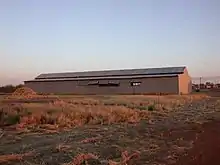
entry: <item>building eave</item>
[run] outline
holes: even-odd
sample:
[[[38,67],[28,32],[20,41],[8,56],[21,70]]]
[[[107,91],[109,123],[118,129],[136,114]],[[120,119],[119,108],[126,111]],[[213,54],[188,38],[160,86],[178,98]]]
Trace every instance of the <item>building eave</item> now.
[[[24,83],[33,82],[46,82],[63,81],[75,81],[92,80],[113,80],[118,79],[116,80],[123,79],[133,79],[150,78],[155,78],[172,77],[178,77],[179,74],[163,74],[159,75],[146,75],[130,76],[119,76],[103,77],[94,77],[78,78],[65,78],[49,79],[36,79],[32,80],[24,81]]]

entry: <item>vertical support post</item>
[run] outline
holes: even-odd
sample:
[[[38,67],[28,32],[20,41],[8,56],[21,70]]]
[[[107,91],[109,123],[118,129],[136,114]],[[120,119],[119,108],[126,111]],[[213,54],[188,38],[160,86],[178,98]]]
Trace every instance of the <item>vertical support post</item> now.
[[[201,85],[202,77],[200,77],[200,82],[199,89],[201,89]]]

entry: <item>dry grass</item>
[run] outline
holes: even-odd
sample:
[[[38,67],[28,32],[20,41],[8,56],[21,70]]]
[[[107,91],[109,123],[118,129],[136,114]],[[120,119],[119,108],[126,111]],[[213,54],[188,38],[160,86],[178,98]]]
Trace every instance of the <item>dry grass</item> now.
[[[74,157],[71,162],[63,164],[64,165],[76,165],[89,164],[89,162],[92,162],[96,164],[98,163],[99,164],[103,161],[99,161],[99,157],[93,154],[89,153],[87,154],[79,154]],[[108,165],[127,165],[133,163],[138,157],[139,159],[140,153],[139,151],[136,151],[131,154],[128,153],[128,151],[125,151],[121,153],[121,157],[119,161],[117,162],[112,160],[108,160]]]
[[[95,159],[96,160],[99,158],[95,155],[90,153],[86,154],[79,154],[73,158],[73,160],[71,162],[63,164],[64,165],[77,165],[88,164],[87,161],[88,160]]]
[[[11,125],[19,124],[20,128],[28,126],[53,125],[60,127],[70,127],[81,126],[87,124],[106,124],[126,122],[131,123],[139,122],[140,120],[148,117],[148,111],[142,111],[130,109],[122,106],[109,106],[107,107],[102,105],[98,106],[93,106],[87,105],[89,106],[69,105],[67,104],[64,108],[56,105],[44,105],[44,104],[36,106],[28,104],[29,105],[23,104],[24,105],[3,106],[0,112],[1,119],[0,121],[0,125],[4,126]]]
[[[33,152],[27,152],[29,153],[20,154],[16,154],[4,155],[0,155],[0,164],[6,163],[14,161],[19,161],[23,160],[24,157],[33,156]]]
[[[57,152],[61,152],[68,151],[71,147],[72,146],[68,145],[61,143],[63,144],[58,144],[55,148],[55,149]]]
[[[90,138],[87,138],[79,142],[82,143],[93,143],[97,142],[101,140],[101,137],[94,137]]]
[[[169,158],[171,161],[176,156],[171,153],[182,155],[190,146],[183,140],[176,140],[174,143],[172,138],[176,138],[176,130],[170,133],[173,124],[179,124],[181,133],[184,125],[196,121],[204,122],[202,116],[207,116],[212,117],[211,112],[218,111],[219,101],[215,101],[211,99],[203,99],[209,96],[202,95],[172,96],[59,96],[59,98],[49,102],[27,103],[5,103],[0,105],[0,125],[4,129],[8,126],[22,130],[35,131],[38,133],[42,131],[49,133],[59,132],[65,128],[70,128],[82,126],[81,128],[71,129],[71,131],[49,135],[40,134],[38,137],[41,142],[37,147],[33,144],[36,153],[44,153],[46,156],[42,156],[46,164],[53,164],[58,161],[61,164],[68,162],[64,165],[95,164],[121,165],[134,164],[150,164],[151,156],[158,154],[161,151],[167,151],[167,154],[163,155],[162,159]],[[24,134],[19,134],[25,142],[32,145],[33,143],[29,135],[25,138]],[[53,157],[54,160],[47,160],[47,156]],[[12,146],[10,153],[16,153]],[[1,140],[7,141],[5,135]],[[23,143],[18,141],[17,146]],[[48,149],[44,148],[47,143]],[[141,120],[148,120],[140,123]],[[182,138],[182,134],[177,136]],[[4,141],[1,146],[5,146]]]
[[[135,160],[135,159],[139,158],[140,154],[140,152],[138,151],[133,152],[135,153],[129,154],[128,151],[124,151],[123,153],[122,151],[121,158],[120,162],[114,162],[116,161],[109,160],[109,165],[125,165],[129,164]]]
[[[202,99],[208,96],[202,95],[176,96],[144,96],[88,96],[87,97],[77,96],[68,97],[60,96],[59,99],[55,99],[48,103],[42,102],[42,104],[40,98],[38,103],[13,103],[15,104],[6,103],[1,106],[0,113],[0,126],[5,126],[16,125],[16,127],[20,129],[27,128],[41,128],[49,130],[56,130],[59,128],[70,128],[84,125],[89,124],[98,124],[127,123],[137,123],[141,120],[150,118],[152,111],[163,114],[169,113],[171,111],[176,111],[187,103],[191,103],[195,100]],[[27,97],[26,100],[30,100]]]

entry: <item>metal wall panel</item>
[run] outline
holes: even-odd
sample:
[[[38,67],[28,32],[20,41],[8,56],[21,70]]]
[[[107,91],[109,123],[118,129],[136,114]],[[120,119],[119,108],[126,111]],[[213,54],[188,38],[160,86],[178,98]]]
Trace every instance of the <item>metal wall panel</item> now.
[[[120,82],[120,86],[102,86],[102,87],[94,85],[79,85],[81,81],[59,81],[49,82],[45,81],[39,82],[26,82],[25,84],[26,86],[31,88],[35,91],[41,93],[73,94],[147,94],[158,93],[175,94],[179,94],[178,76],[174,77],[150,78],[130,79],[116,80],[114,80]],[[130,81],[136,81],[141,82],[141,86],[135,86],[135,87],[131,85]]]

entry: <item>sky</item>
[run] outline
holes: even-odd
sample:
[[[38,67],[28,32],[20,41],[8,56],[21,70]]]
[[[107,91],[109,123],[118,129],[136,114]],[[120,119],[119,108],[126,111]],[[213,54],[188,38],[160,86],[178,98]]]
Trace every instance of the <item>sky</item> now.
[[[197,77],[202,76],[219,76],[220,74],[220,10],[220,0],[0,0],[0,85],[7,84],[18,84],[25,80],[30,80],[42,73],[79,71],[117,69],[158,67],[169,66],[187,66],[191,76]]]

